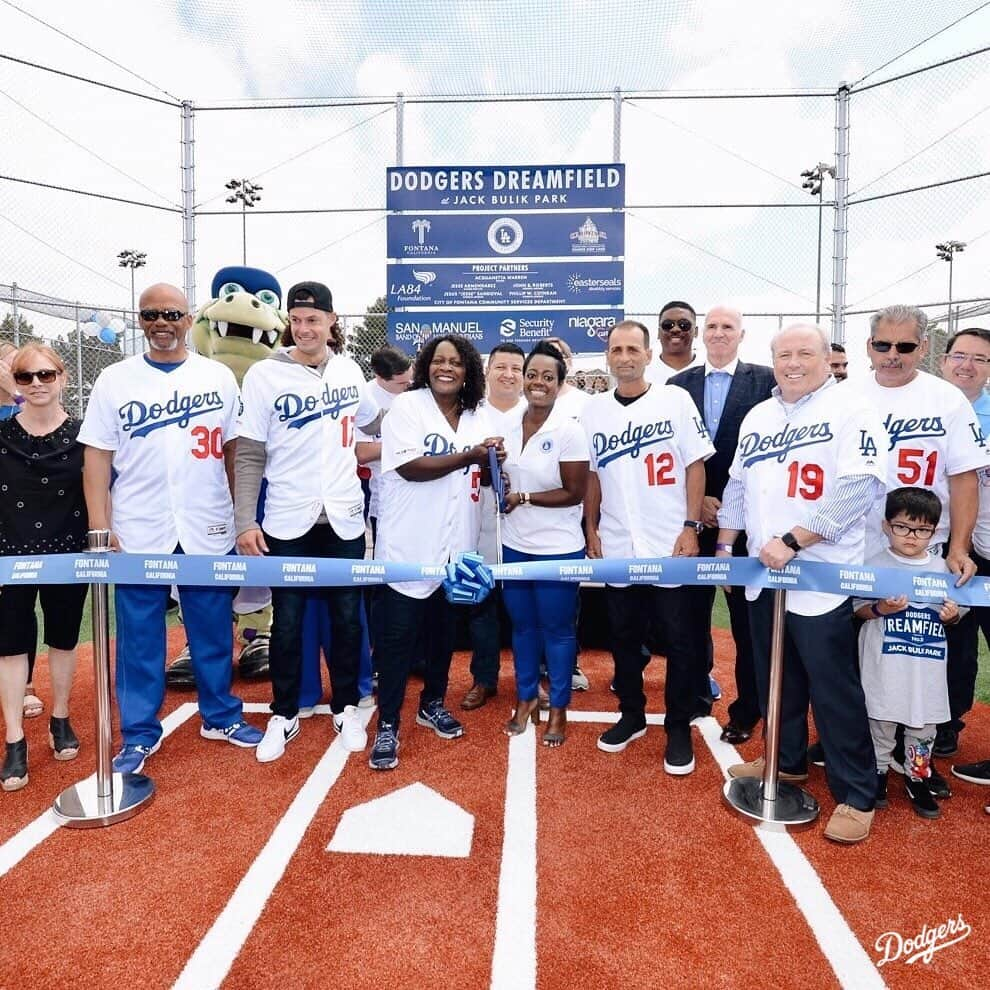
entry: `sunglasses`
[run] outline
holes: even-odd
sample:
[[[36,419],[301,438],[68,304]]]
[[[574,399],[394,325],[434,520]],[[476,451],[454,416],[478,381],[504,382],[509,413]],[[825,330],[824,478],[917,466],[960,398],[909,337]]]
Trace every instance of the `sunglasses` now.
[[[666,332],[670,332],[675,326],[682,331],[686,332],[694,328],[690,320],[681,319],[676,321],[670,320],[661,321],[660,326],[661,329]]]
[[[47,369],[36,371],[19,371],[13,373],[14,382],[20,385],[30,385],[35,377],[41,384],[50,384],[56,381],[59,372],[55,370]]]
[[[139,315],[142,320],[149,323],[157,321],[160,317],[167,322],[173,323],[178,321],[188,314],[178,309],[141,309]]]
[[[872,348],[879,353],[888,353],[893,347],[898,354],[908,354],[912,353],[920,346],[918,342],[898,342],[880,341],[873,339],[870,342]]]

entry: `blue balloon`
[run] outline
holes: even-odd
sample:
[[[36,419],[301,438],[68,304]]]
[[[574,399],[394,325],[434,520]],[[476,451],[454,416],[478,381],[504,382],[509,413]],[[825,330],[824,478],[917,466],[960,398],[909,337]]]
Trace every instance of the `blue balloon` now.
[[[117,336],[114,330],[108,326],[100,328],[98,335],[99,340],[106,344],[116,344]]]

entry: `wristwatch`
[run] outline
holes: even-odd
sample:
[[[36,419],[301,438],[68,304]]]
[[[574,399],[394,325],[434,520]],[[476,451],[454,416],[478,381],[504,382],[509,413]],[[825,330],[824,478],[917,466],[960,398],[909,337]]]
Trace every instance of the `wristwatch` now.
[[[783,534],[780,538],[784,545],[793,551],[796,556],[801,550],[801,546],[792,532],[788,531]]]
[[[686,519],[683,523],[683,527],[692,529],[699,535],[703,532],[704,528],[703,522],[695,520]]]

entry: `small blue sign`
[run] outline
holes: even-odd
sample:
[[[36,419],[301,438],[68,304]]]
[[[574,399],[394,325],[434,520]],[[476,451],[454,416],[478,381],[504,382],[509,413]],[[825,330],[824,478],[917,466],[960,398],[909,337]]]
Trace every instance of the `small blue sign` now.
[[[432,337],[448,334],[458,334],[471,340],[483,354],[499,343],[514,342],[527,351],[536,341],[559,336],[577,353],[603,351],[607,331],[624,317],[622,310],[563,310],[495,311],[394,312],[387,315],[388,339],[411,354]]]
[[[624,164],[589,165],[388,167],[386,209],[424,211],[453,210],[549,210],[622,208],[624,204]]]
[[[489,215],[437,214],[390,214],[387,219],[387,252],[390,259],[411,260],[451,258],[522,257],[569,257],[577,259],[601,257],[622,257],[624,253],[624,213],[549,213]]]
[[[392,264],[387,267],[388,287],[387,301],[390,308],[453,306],[465,307],[482,306],[514,307],[539,306],[620,306],[623,302],[623,262],[582,263],[562,262],[467,262],[455,263]]]

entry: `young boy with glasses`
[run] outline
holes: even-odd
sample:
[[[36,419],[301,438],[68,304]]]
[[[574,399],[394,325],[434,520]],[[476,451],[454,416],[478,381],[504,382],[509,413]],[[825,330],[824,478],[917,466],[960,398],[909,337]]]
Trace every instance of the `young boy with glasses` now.
[[[949,705],[946,671],[947,648],[945,626],[957,623],[966,610],[946,598],[941,604],[909,601],[906,595],[875,600],[855,599],[855,615],[865,621],[859,633],[860,668],[878,769],[877,807],[887,807],[887,769],[904,773],[906,792],[917,815],[934,820],[941,812],[927,784],[931,773],[931,752],[938,724],[948,719]],[[867,567],[909,569],[945,573],[949,571],[942,556],[928,552],[942,513],[939,497],[929,490],[916,487],[901,487],[887,493],[883,530],[889,546],[866,560]],[[904,759],[902,768],[892,760],[898,723],[904,725]]]

